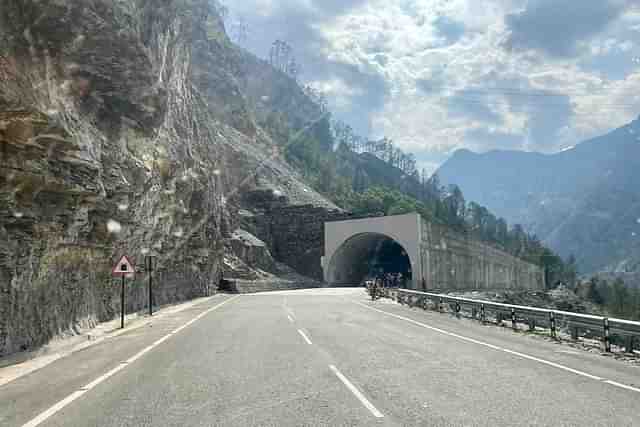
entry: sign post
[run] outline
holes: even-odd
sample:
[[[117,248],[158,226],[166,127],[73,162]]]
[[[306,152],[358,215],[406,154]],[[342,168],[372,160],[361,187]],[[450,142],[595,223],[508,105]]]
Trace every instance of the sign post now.
[[[121,329],[124,329],[125,307],[125,277],[133,277],[135,270],[133,264],[126,255],[121,257],[112,270],[112,277],[121,277]]]
[[[153,270],[153,266],[154,256],[148,256],[145,258],[146,262],[146,268],[148,275],[148,286],[149,304],[148,302],[149,308],[149,316],[152,316],[153,312],[153,297],[152,282]]]
[[[121,329],[124,329],[125,313],[125,275],[121,275]]]

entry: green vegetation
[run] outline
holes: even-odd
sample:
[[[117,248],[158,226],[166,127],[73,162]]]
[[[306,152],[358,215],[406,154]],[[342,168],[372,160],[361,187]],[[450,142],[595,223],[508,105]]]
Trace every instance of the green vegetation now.
[[[588,281],[578,285],[577,293],[594,303],[600,305],[610,316],[634,320],[640,320],[640,288],[636,287],[635,289],[626,286],[623,279],[619,278],[610,283],[606,280],[595,277]]]

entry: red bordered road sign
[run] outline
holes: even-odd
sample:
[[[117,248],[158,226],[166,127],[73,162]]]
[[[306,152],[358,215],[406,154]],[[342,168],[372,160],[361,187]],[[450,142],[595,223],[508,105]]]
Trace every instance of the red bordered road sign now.
[[[112,277],[131,277],[135,274],[135,269],[134,265],[125,254],[115,265],[112,270]]]

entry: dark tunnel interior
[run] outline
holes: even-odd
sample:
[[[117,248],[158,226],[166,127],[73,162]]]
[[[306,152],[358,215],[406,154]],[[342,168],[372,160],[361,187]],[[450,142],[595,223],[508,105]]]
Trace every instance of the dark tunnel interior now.
[[[352,237],[336,250],[329,265],[328,276],[329,283],[336,285],[360,285],[364,280],[389,273],[400,273],[405,280],[411,280],[412,269],[409,257],[403,247],[397,242],[386,235],[375,233],[364,233]]]

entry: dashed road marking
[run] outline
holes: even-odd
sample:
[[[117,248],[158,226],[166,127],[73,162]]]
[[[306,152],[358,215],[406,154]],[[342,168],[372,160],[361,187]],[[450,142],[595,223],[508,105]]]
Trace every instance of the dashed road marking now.
[[[441,329],[423,323],[406,317],[375,308],[369,306],[356,301],[350,300],[352,302],[363,307],[413,324],[439,333],[445,335],[503,352],[522,358],[540,363],[578,375],[597,381],[605,383],[620,388],[640,393],[640,389],[613,381],[553,362],[508,349],[500,347]]]
[[[300,334],[307,343],[307,344],[312,345],[312,343],[308,336],[305,333],[305,332],[300,329],[298,329],[299,334]]]
[[[329,367],[341,381],[376,418],[380,418],[385,417],[346,377],[333,365],[329,365]]]
[[[294,323],[294,320],[290,314],[287,314],[287,316],[288,320],[292,323]]]
[[[203,312],[190,321],[155,342],[137,353],[133,356],[125,361],[121,362],[114,368],[109,371],[50,407],[22,426],[23,427],[36,427],[79,398],[92,389],[128,366],[134,361],[138,359],[177,333],[209,313],[234,300],[239,297],[239,295],[228,299],[221,303]]]

